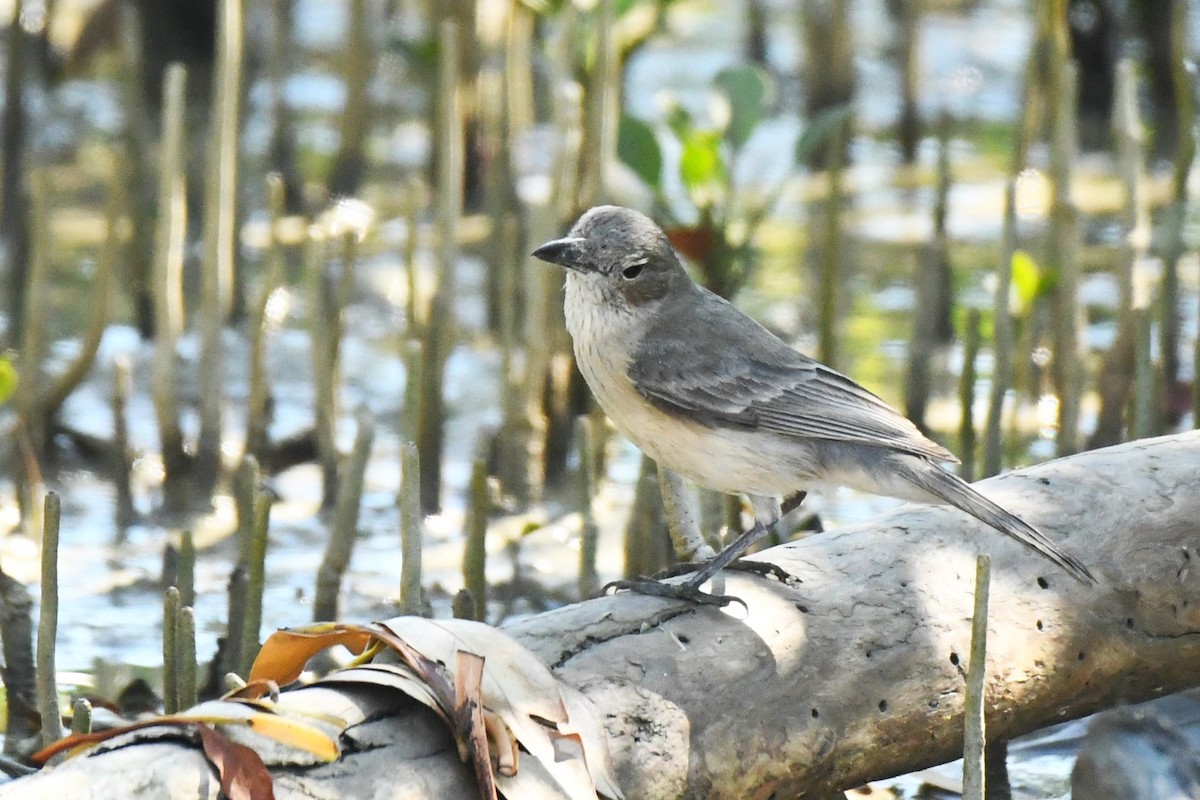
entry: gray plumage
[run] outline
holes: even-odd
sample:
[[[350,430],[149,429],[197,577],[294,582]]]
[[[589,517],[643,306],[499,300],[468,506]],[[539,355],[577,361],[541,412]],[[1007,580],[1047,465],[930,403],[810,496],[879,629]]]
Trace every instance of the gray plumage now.
[[[720,297],[692,282],[662,232],[648,217],[627,209],[603,205],[584,214],[565,238],[545,244],[533,255],[567,268],[565,312],[579,368],[603,409],[620,429],[657,462],[710,488],[747,495],[764,530],[778,520],[781,498],[821,485],[844,485],[903,499],[950,504],[1030,547],[1084,581],[1094,581],[1087,568],[1031,526],[983,496],[935,462],[957,460],[948,450],[924,436],[913,423],[849,378],[796,351]]]

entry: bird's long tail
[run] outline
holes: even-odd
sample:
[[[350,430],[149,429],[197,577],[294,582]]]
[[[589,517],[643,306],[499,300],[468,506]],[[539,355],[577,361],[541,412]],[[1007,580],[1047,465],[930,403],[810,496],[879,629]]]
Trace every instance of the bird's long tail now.
[[[963,511],[1036,551],[1058,565],[1084,584],[1095,584],[1096,580],[1089,570],[1077,559],[1062,550],[1037,529],[982,495],[960,478],[929,462],[912,462],[904,458],[899,470],[902,477],[926,492]]]

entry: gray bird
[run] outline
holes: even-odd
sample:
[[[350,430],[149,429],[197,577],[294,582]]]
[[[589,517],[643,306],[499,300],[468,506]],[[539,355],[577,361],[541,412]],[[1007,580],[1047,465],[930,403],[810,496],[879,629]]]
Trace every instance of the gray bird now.
[[[847,377],[798,352],[723,299],[691,281],[663,232],[644,214],[620,207],[601,205],[583,214],[566,237],[543,244],[532,255],[567,269],[564,311],[579,368],[599,403],[615,425],[656,462],[708,488],[748,496],[757,524],[706,564],[684,585],[683,591],[653,592],[700,599],[697,587],[744,552],[780,519],[782,500],[814,486],[842,485],[901,499],[952,505],[1042,554],[1081,581],[1095,583],[1087,568],[1027,523],[985,497],[936,462],[958,462],[948,450],[924,436],[911,421]]]

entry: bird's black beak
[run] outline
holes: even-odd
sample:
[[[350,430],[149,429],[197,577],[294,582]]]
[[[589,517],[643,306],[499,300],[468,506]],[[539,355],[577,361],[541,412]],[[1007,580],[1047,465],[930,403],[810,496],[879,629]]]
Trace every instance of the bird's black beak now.
[[[579,237],[565,237],[545,243],[532,252],[532,256],[552,264],[578,271],[588,271],[584,262],[583,243],[587,240]]]

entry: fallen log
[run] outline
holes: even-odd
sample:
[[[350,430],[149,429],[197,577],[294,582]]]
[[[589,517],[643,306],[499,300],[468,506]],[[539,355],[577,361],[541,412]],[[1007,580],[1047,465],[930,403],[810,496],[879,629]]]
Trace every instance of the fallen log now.
[[[621,786],[627,798],[710,798],[823,797],[841,789],[951,760],[961,753],[963,687],[969,643],[975,556],[982,550],[992,554],[987,693],[988,736],[1008,739],[1054,722],[1200,685],[1200,432],[1130,443],[1063,459],[981,482],[981,491],[1022,516],[1083,561],[1099,578],[1099,586],[1084,586],[1019,545],[952,509],[909,504],[871,522],[776,547],[755,556],[782,566],[799,584],[730,574],[724,590],[746,601],[721,610],[625,593],[569,606],[507,626],[504,630],[592,700],[603,720]],[[354,717],[336,763],[288,763],[263,755],[275,778],[275,797],[472,797],[472,778],[425,707],[354,688],[297,689],[282,696],[314,713]],[[98,750],[0,787],[0,798],[107,796],[170,798],[217,797],[217,778],[192,741],[179,737]]]

